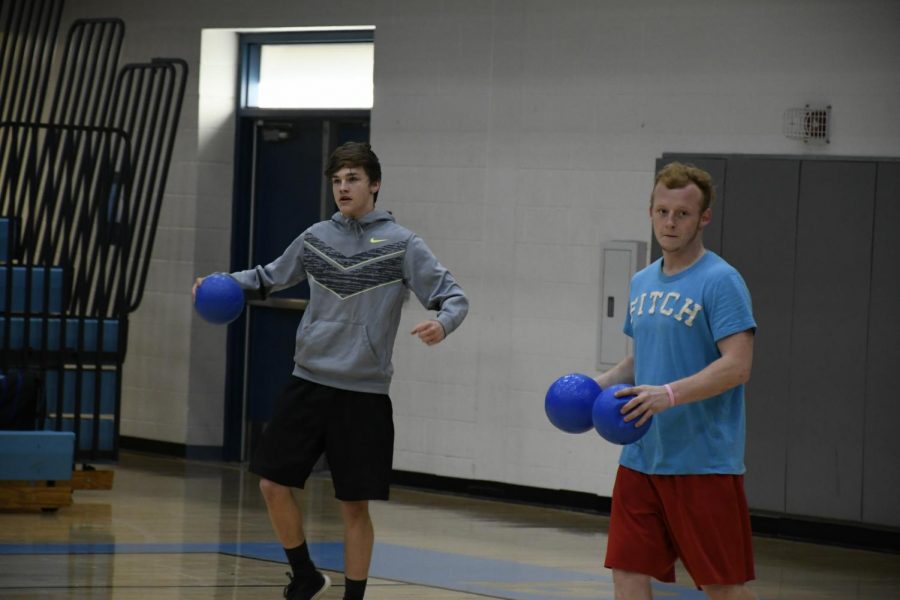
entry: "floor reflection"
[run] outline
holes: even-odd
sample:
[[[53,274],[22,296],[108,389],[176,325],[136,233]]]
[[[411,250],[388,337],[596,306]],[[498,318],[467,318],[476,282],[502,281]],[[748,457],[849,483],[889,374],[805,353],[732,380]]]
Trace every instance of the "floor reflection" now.
[[[124,452],[117,464],[113,490],[76,490],[73,506],[53,512],[0,513],[0,598],[231,599],[279,598],[286,580],[284,558],[272,535],[255,479],[242,465],[190,461]],[[490,597],[513,600],[612,599],[610,574],[601,567],[608,519],[598,515],[470,498],[397,487],[390,502],[372,503],[377,542],[367,599],[459,600]],[[757,537],[755,544],[758,579],[751,587],[765,600],[883,600],[900,597],[900,556]],[[299,500],[306,514],[307,531],[317,564],[331,572],[335,584],[326,599],[342,597],[342,529],[328,473],[317,473]],[[678,570],[679,586],[656,585],[656,597],[685,600],[704,597],[692,588],[684,570]]]

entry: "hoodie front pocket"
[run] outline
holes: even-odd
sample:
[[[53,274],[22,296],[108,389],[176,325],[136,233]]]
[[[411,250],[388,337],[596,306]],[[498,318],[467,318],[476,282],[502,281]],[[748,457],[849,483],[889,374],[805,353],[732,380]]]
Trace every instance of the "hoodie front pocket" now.
[[[386,377],[369,338],[366,327],[360,324],[320,320],[302,326],[298,336],[295,362],[313,373],[350,380],[380,380]]]

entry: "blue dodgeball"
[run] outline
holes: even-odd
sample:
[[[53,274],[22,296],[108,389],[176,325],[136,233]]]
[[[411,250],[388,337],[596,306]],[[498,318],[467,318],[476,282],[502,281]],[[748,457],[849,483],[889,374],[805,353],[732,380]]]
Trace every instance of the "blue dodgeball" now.
[[[570,373],[559,378],[552,383],[545,396],[545,411],[551,423],[559,429],[568,433],[582,433],[588,431],[592,426],[592,407],[601,390],[599,384],[592,378],[586,375],[578,373]]]
[[[228,324],[239,317],[244,307],[244,292],[238,283],[229,275],[218,273],[205,277],[196,291],[195,300],[195,307],[197,311],[206,321],[216,324]]]
[[[625,389],[632,386],[621,384],[615,384],[602,391],[592,408],[592,419],[594,427],[601,437],[614,444],[623,445],[635,442],[646,434],[652,422],[652,417],[640,427],[635,427],[635,421],[625,422],[620,410],[635,395],[628,395],[617,399],[614,394],[621,389]]]

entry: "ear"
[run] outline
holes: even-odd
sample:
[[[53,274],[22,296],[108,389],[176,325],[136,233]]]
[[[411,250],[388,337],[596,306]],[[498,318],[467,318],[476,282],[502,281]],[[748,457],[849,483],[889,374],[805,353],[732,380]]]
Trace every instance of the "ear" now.
[[[711,221],[712,217],[712,211],[711,207],[705,210],[701,213],[700,220],[700,227],[703,228],[708,225]]]
[[[380,190],[381,183],[382,182],[379,181],[375,182],[370,182],[370,191],[373,195],[374,194]]]

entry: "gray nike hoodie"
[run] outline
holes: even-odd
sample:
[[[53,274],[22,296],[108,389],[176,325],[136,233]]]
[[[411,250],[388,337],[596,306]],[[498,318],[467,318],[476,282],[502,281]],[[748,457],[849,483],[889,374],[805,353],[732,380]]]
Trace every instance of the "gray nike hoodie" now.
[[[348,219],[338,212],[330,219],[311,226],[294,240],[280,257],[267,265],[231,274],[245,290],[248,297],[263,297],[309,278],[310,298],[296,334],[294,375],[321,384],[342,389],[383,394],[388,393],[393,372],[391,359],[403,302],[410,288],[426,309],[438,311],[436,317],[448,335],[458,327],[468,313],[468,299],[448,270],[442,266],[421,238],[396,222],[390,213],[376,209],[358,219]]]

